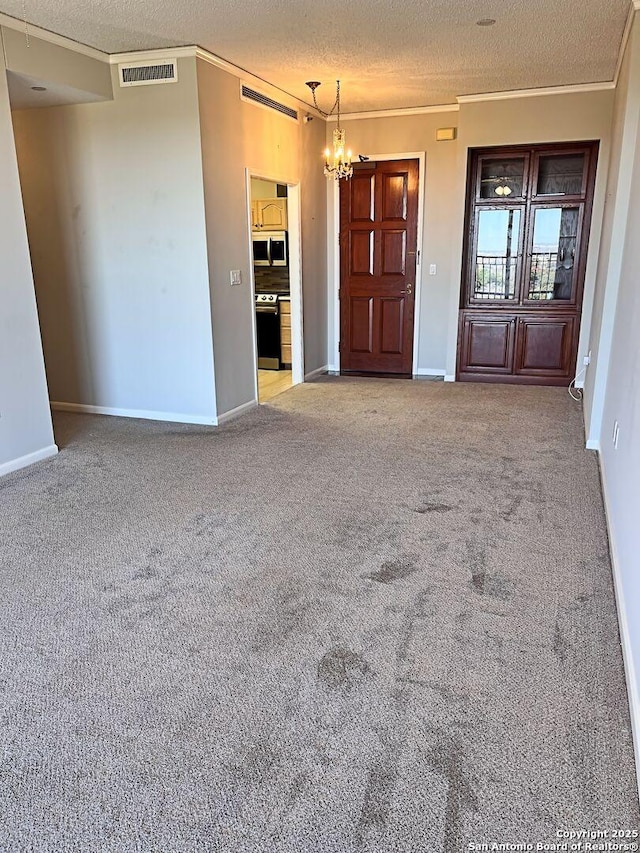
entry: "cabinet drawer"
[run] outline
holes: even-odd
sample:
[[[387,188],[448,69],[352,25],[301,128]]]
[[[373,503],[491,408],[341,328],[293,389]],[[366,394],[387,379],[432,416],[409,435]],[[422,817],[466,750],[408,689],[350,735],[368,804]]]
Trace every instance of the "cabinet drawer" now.
[[[291,328],[291,315],[285,315],[281,314],[280,317],[280,321],[281,328]]]
[[[291,352],[291,344],[281,344],[281,362],[287,364],[291,364],[292,359]]]
[[[289,315],[290,317],[291,311],[291,305],[290,301],[283,300],[279,302],[280,311],[281,315]]]
[[[281,328],[281,345],[291,345],[291,327],[287,328]]]

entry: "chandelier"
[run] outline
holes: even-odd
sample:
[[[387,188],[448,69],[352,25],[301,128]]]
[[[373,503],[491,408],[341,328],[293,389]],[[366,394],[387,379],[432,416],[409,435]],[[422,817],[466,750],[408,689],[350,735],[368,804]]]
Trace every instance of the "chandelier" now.
[[[315,81],[305,83],[311,90],[315,107],[326,119],[336,112],[337,116],[337,126],[333,133],[333,153],[328,147],[324,153],[325,159],[324,176],[338,180],[344,178],[349,179],[353,173],[353,167],[351,163],[352,152],[346,149],[346,133],[340,126],[340,81],[336,80],[336,99],[330,111],[326,112],[319,108],[316,98],[316,89],[322,83]]]

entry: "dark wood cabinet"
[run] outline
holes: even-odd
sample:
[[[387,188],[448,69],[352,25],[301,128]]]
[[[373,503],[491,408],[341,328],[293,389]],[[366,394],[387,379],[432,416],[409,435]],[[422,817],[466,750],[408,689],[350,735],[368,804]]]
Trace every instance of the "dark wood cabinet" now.
[[[470,150],[462,285],[461,290],[457,376],[462,381],[493,381],[538,384],[567,384],[575,373],[576,359],[598,143],[590,142]]]
[[[461,327],[461,342],[462,360],[468,372],[499,374],[510,373],[512,369],[515,338],[515,317],[497,316],[466,312],[463,316]]]

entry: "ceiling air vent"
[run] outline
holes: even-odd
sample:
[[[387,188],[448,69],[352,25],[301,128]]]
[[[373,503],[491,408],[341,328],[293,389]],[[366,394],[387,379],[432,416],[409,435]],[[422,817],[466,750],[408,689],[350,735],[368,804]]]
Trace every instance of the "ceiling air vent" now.
[[[153,62],[143,62],[123,64],[118,65],[121,87],[147,85],[171,82],[177,82],[177,60],[170,59]]]
[[[296,110],[290,107],[280,103],[270,98],[264,94],[254,90],[243,84],[241,90],[241,99],[253,102],[267,108],[272,109],[294,120],[298,121],[298,114]]]

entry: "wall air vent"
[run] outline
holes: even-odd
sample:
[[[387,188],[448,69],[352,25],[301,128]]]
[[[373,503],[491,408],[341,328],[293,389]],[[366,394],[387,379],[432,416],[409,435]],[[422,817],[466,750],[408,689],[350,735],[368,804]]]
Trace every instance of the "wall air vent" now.
[[[146,85],[173,82],[177,82],[178,78],[177,71],[177,60],[171,59],[154,62],[142,62],[122,64],[118,65],[120,83],[121,87]]]
[[[254,90],[245,85],[241,85],[241,96],[242,100],[246,100],[276,111],[296,121],[298,120],[298,112],[294,109],[270,98],[264,94]]]

